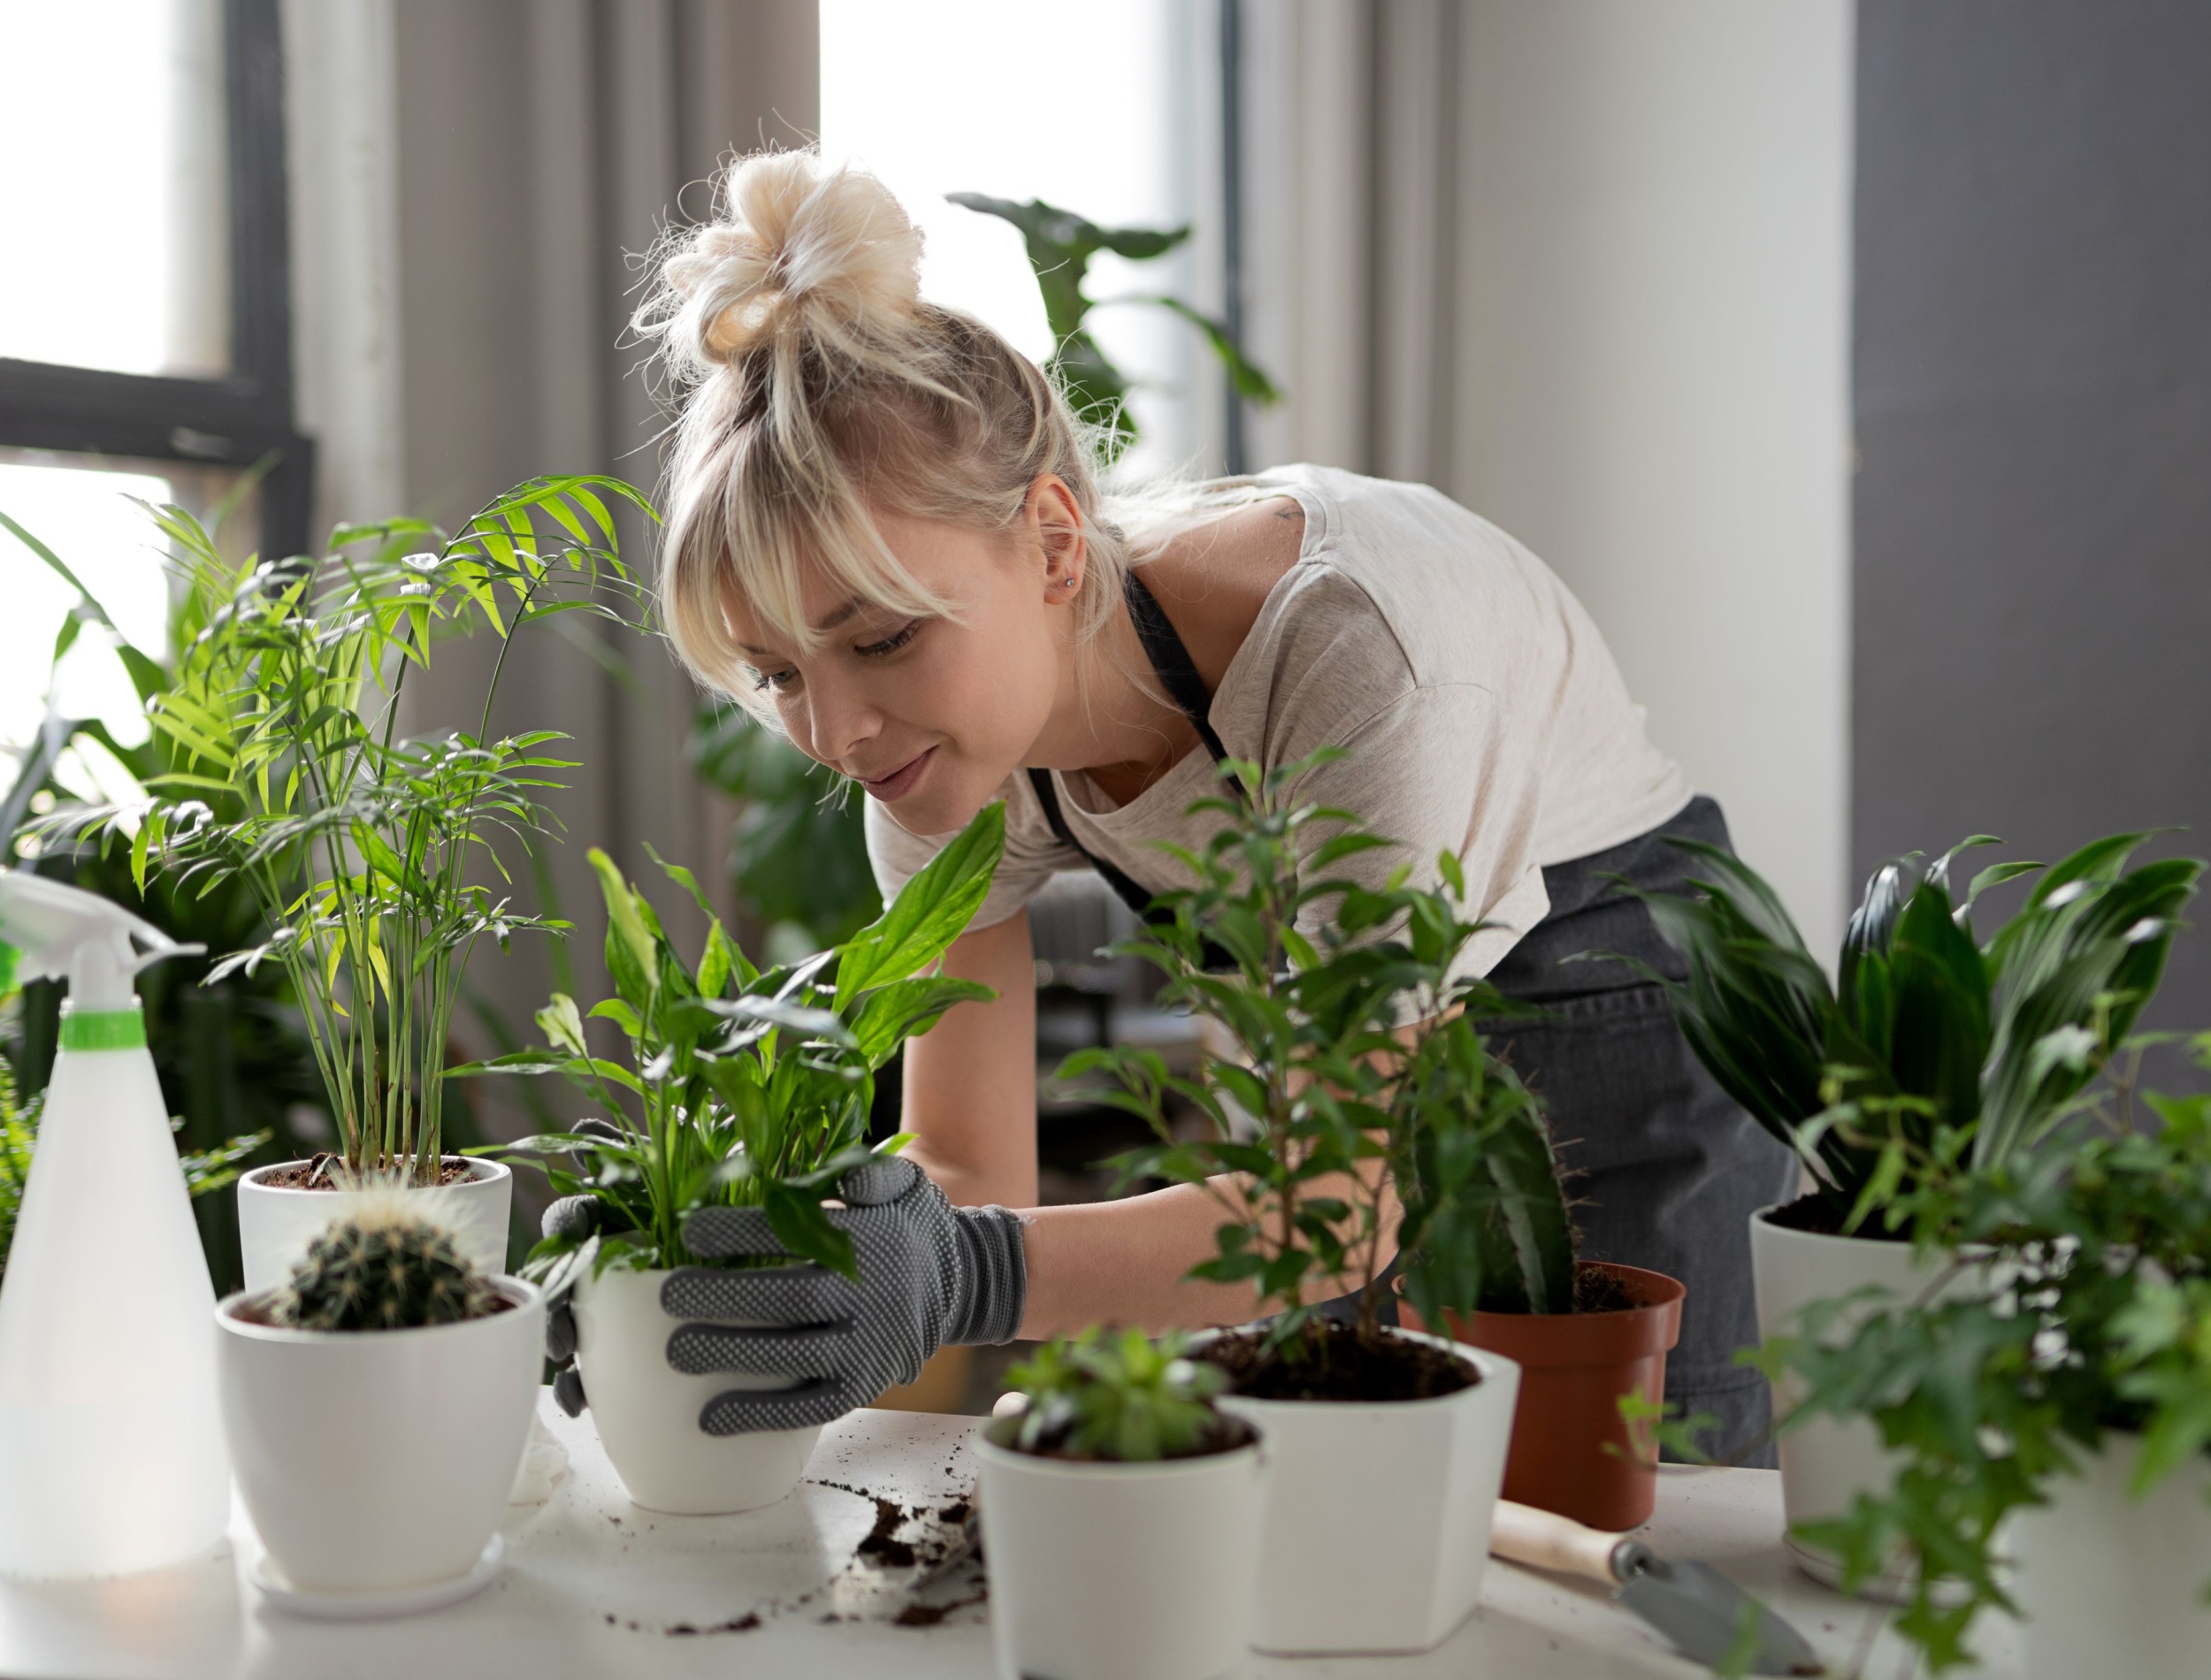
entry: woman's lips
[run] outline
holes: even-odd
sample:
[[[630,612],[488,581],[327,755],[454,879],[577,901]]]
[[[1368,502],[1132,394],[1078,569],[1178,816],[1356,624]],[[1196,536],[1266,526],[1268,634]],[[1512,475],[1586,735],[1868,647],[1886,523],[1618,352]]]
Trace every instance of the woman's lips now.
[[[936,751],[932,746],[880,778],[861,778],[862,785],[870,796],[886,804],[894,802],[913,790]]]

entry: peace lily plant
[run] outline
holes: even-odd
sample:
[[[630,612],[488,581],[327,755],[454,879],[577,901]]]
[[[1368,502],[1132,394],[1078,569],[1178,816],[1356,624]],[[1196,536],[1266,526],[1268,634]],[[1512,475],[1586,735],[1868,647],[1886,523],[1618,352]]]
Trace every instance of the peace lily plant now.
[[[914,877],[879,917],[845,942],[792,964],[757,969],[729,935],[688,871],[662,862],[663,872],[697,902],[708,929],[695,965],[677,950],[653,905],[601,851],[590,853],[608,913],[605,953],[616,993],[585,1012],[560,993],[536,1017],[548,1044],[453,1070],[455,1074],[562,1075],[602,1111],[570,1130],[533,1137],[495,1151],[540,1168],[556,1194],[592,1198],[594,1216],[539,1242],[524,1270],[557,1300],[574,1290],[578,1335],[574,1355],[601,1438],[633,1498],[651,1508],[699,1511],[744,1509],[781,1498],[796,1482],[818,1430],[760,1431],[713,1438],[697,1427],[701,1405],[718,1389],[744,1386],[727,1373],[685,1375],[668,1367],[661,1285],[676,1268],[746,1263],[702,1257],[685,1245],[685,1220],[703,1207],[758,1206],[787,1254],[857,1279],[853,1243],[822,1212],[848,1170],[907,1141],[868,1142],[876,1074],[904,1042],[958,1003],[995,997],[986,986],[937,972],[942,956],[982,905],[1004,846],[1004,806],[991,805]],[[598,1056],[586,1042],[586,1019],[608,1021],[628,1042],[626,1060]]]

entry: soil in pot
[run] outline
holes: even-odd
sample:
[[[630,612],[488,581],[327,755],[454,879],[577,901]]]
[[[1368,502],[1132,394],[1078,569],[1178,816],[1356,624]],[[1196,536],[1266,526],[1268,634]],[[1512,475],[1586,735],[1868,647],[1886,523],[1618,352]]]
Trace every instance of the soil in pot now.
[[[1513,1359],[1522,1370],[1502,1493],[1507,1500],[1559,1513],[1593,1528],[1618,1532],[1648,1521],[1655,1506],[1656,1453],[1633,1432],[1618,1409],[1622,1397],[1635,1393],[1654,1406],[1663,1400],[1666,1355],[1678,1340],[1686,1287],[1670,1276],[1634,1267],[1586,1261],[1577,1266],[1574,1313],[1542,1315],[1479,1312],[1449,1317],[1452,1339]]]
[[[333,1152],[319,1150],[307,1160],[269,1171],[259,1177],[258,1182],[271,1188],[339,1191],[355,1187],[341,1182],[344,1157]],[[449,1185],[471,1180],[474,1176],[471,1161],[458,1156],[442,1157],[439,1185]],[[410,1177],[408,1187],[427,1187],[414,1185]]]
[[[1909,1229],[1890,1230],[1878,1221],[1869,1220],[1848,1233],[1842,1228],[1843,1218],[1825,1198],[1815,1194],[1803,1195],[1794,1202],[1764,1210],[1758,1216],[1779,1228],[1809,1234],[1909,1244],[1913,1239]]]
[[[1294,1361],[1266,1345],[1265,1331],[1228,1332],[1191,1350],[1191,1355],[1227,1371],[1231,1392],[1256,1400],[1356,1403],[1435,1399],[1464,1389],[1480,1381],[1478,1374],[1459,1358],[1433,1343],[1386,1336],[1362,1340],[1356,1325],[1317,1317],[1306,1325],[1307,1355]]]

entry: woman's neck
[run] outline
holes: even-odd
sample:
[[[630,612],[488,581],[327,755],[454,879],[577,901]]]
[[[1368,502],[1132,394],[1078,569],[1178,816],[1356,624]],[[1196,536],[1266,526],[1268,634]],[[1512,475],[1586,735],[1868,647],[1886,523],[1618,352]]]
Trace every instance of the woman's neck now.
[[[1106,797],[1124,806],[1162,778],[1185,754],[1199,746],[1199,736],[1186,715],[1157,691],[1145,651],[1125,609],[1113,615],[1096,641],[1085,648],[1068,647],[1059,699],[1029,761],[1037,767],[1083,770]],[[1302,549],[1304,514],[1296,501],[1283,499],[1252,504],[1179,534],[1142,569],[1144,581],[1173,625],[1209,691],[1217,692],[1275,584],[1297,562]],[[1086,661],[1087,693],[1076,676],[1076,660]]]

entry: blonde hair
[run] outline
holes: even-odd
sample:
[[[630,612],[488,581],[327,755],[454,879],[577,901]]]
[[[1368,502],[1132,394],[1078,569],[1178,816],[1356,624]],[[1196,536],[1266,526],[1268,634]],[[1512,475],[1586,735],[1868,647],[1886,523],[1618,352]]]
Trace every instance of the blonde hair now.
[[[662,614],[678,654],[697,677],[765,713],[723,610],[732,591],[778,636],[801,650],[819,644],[802,607],[807,580],[822,574],[845,594],[898,614],[945,615],[954,609],[919,583],[885,546],[868,514],[871,508],[994,534],[1016,528],[1038,477],[1057,474],[1073,494],[1086,543],[1086,564],[1075,601],[1078,644],[1088,644],[1119,609],[1131,555],[1126,534],[1106,514],[1087,433],[1046,374],[983,323],[920,298],[921,235],[888,187],[861,170],[826,167],[812,150],[756,154],[732,164],[718,184],[715,219],[675,235],[661,254],[660,283],[632,324],[654,340],[680,401],[668,474],[660,590]]]

